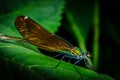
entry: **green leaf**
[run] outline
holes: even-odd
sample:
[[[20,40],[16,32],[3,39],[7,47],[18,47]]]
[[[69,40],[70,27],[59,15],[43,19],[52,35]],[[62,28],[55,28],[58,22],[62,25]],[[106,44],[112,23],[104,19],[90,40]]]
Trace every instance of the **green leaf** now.
[[[62,0],[50,0],[52,1],[46,0],[28,0],[24,1],[24,0],[19,1],[13,0],[7,2],[7,3],[3,0],[1,3],[1,5],[3,8],[1,9],[0,22],[0,33],[7,34],[5,35],[17,36],[19,37],[20,36],[16,29],[15,30],[14,21],[17,16],[23,15],[27,16],[31,18],[37,22],[41,25],[48,30],[53,33],[57,31],[57,30],[60,25],[61,16],[59,15],[61,15],[64,3],[64,1]],[[4,10],[7,8],[6,13]],[[7,4],[8,2],[10,4]],[[6,4],[3,4],[4,3]]]
[[[40,79],[47,80],[51,79],[58,80],[74,80],[72,79],[77,80],[97,80],[95,79],[100,80],[112,80],[112,78],[108,77],[109,76],[103,74],[99,74],[95,72],[81,67],[77,67],[69,63],[63,62],[61,62],[61,63],[58,67],[54,68],[55,66],[58,62],[59,61],[48,56],[46,56],[42,54],[41,53],[24,47],[16,45],[17,44],[5,43],[0,43],[0,45],[3,45],[1,46],[0,47],[0,52],[1,50],[0,56],[1,60],[2,60],[8,63],[9,68],[8,69],[10,68],[11,72],[8,73],[15,74],[15,71],[17,71],[17,74],[21,74],[18,77],[22,76],[21,79],[22,80],[26,77],[26,78],[31,79],[37,78],[36,79],[36,80]],[[34,76],[29,76],[32,75]]]
[[[66,10],[67,8],[66,15],[67,16],[69,23],[70,21],[71,28],[73,29],[73,33],[74,33],[79,45],[79,46],[82,50],[86,50],[86,48],[85,43],[88,35],[89,29],[90,29],[93,18],[93,5],[94,5],[92,1],[87,1],[89,2],[83,1],[79,0],[81,1],[75,0],[77,1],[70,0],[67,2],[67,6]]]
[[[93,62],[95,67],[96,67],[96,70],[98,68],[99,60],[99,36],[100,32],[99,28],[100,30],[99,25],[99,4],[98,0],[96,0],[94,7],[94,18],[93,22],[94,26],[94,33],[93,46],[94,60]]]

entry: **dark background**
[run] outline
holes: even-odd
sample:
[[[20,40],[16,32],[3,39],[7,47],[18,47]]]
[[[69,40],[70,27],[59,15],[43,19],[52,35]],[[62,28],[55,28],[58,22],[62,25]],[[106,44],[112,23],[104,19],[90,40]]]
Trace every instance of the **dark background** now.
[[[99,58],[100,60],[97,72],[107,74],[114,78],[115,80],[119,80],[120,78],[120,59],[119,61],[120,55],[119,57],[120,53],[120,14],[119,9],[120,11],[120,4],[119,6],[120,1],[118,0],[111,1],[107,0],[101,0],[100,2],[99,0],[100,10],[100,26],[99,24],[100,28],[100,36],[99,43],[100,53],[99,51],[100,55]],[[71,33],[64,28],[65,25],[64,24],[67,24],[66,18],[64,15],[62,22],[63,22],[63,27],[62,25],[57,34],[63,37],[69,41],[69,39],[71,43],[75,45],[77,45],[77,43],[75,39],[73,38],[72,37]],[[88,51],[91,51],[92,53],[92,47],[91,47],[93,43],[92,41],[93,39],[93,34],[94,34],[92,26],[93,26],[92,24],[90,30],[88,34],[87,43],[86,43]],[[93,56],[95,55],[93,54],[92,54]]]
[[[106,0],[103,2],[101,2],[101,28],[100,33],[101,31],[100,40],[100,59],[101,57],[99,71],[101,72],[105,72],[112,76],[113,77],[118,80],[120,79],[120,64],[119,60],[120,50],[119,51],[120,47],[120,23],[119,25],[120,21],[119,23],[120,15],[119,17],[120,11],[119,13],[120,7],[119,2],[120,2],[119,0],[111,1]]]

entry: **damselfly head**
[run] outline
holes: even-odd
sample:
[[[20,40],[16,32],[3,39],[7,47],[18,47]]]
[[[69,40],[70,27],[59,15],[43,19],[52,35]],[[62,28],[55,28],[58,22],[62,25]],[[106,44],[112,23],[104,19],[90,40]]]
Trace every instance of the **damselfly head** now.
[[[74,49],[71,49],[72,54],[76,55],[77,56],[82,56],[84,58],[88,57],[89,59],[91,56],[90,52],[86,51],[82,51],[80,48],[76,47],[72,48]]]
[[[80,48],[76,47],[74,47],[71,51],[76,57],[77,60],[78,58],[78,62],[82,60],[83,58],[85,63],[85,64],[87,68],[94,70],[92,63],[90,59],[91,57],[90,52],[86,51],[82,51]],[[77,63],[77,62],[76,61],[76,63]]]
[[[84,60],[86,67],[92,70],[94,70],[92,62],[90,58],[91,58],[91,56],[90,52],[86,51],[83,52],[84,56]]]

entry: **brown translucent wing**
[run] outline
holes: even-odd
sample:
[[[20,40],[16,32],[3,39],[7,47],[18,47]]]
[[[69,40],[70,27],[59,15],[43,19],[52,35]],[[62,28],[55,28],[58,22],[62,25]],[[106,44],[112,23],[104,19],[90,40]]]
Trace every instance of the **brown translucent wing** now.
[[[15,21],[15,25],[18,30],[27,41],[32,44],[35,45],[40,48],[44,50],[51,51],[55,51],[53,52],[60,51],[70,51],[73,47],[70,43],[56,35],[52,34],[46,30],[41,26],[39,25],[31,19],[25,16],[18,16]]]

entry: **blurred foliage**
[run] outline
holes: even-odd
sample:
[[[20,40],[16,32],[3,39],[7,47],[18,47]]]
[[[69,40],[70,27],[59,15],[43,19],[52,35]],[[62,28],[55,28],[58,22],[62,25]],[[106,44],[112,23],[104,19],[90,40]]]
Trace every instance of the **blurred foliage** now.
[[[112,80],[112,78],[106,75],[103,75],[107,74],[118,80],[120,79],[119,77],[120,68],[119,70],[120,65],[118,63],[119,56],[115,56],[119,53],[120,42],[118,41],[120,40],[119,33],[119,13],[118,11],[120,7],[117,0],[112,2],[110,0],[108,5],[107,1],[102,1],[86,0],[88,1],[80,0],[46,0],[22,0],[18,1],[12,0],[7,1],[3,0],[0,0],[0,7],[2,8],[0,11],[0,34],[6,34],[6,35],[18,37],[22,37],[15,28],[14,23],[15,18],[20,15],[24,15],[28,16],[37,22],[41,25],[46,29],[52,33],[56,33],[69,41],[73,44],[80,47],[82,50],[86,50],[90,51],[92,55],[92,59],[93,63],[99,73],[105,73],[104,74],[100,74],[97,73],[93,71],[80,67],[76,66],[77,68],[73,67],[73,65],[69,63],[63,62],[56,68],[54,69],[50,67],[54,67],[57,63],[59,61],[48,56],[43,55],[36,47],[32,45],[27,43],[17,42],[0,42],[0,71],[3,75],[1,79],[18,80],[24,80],[29,79],[33,80],[43,79],[41,80],[52,79],[57,79],[61,80],[61,78],[70,80],[76,80],[80,79],[85,80]]]

